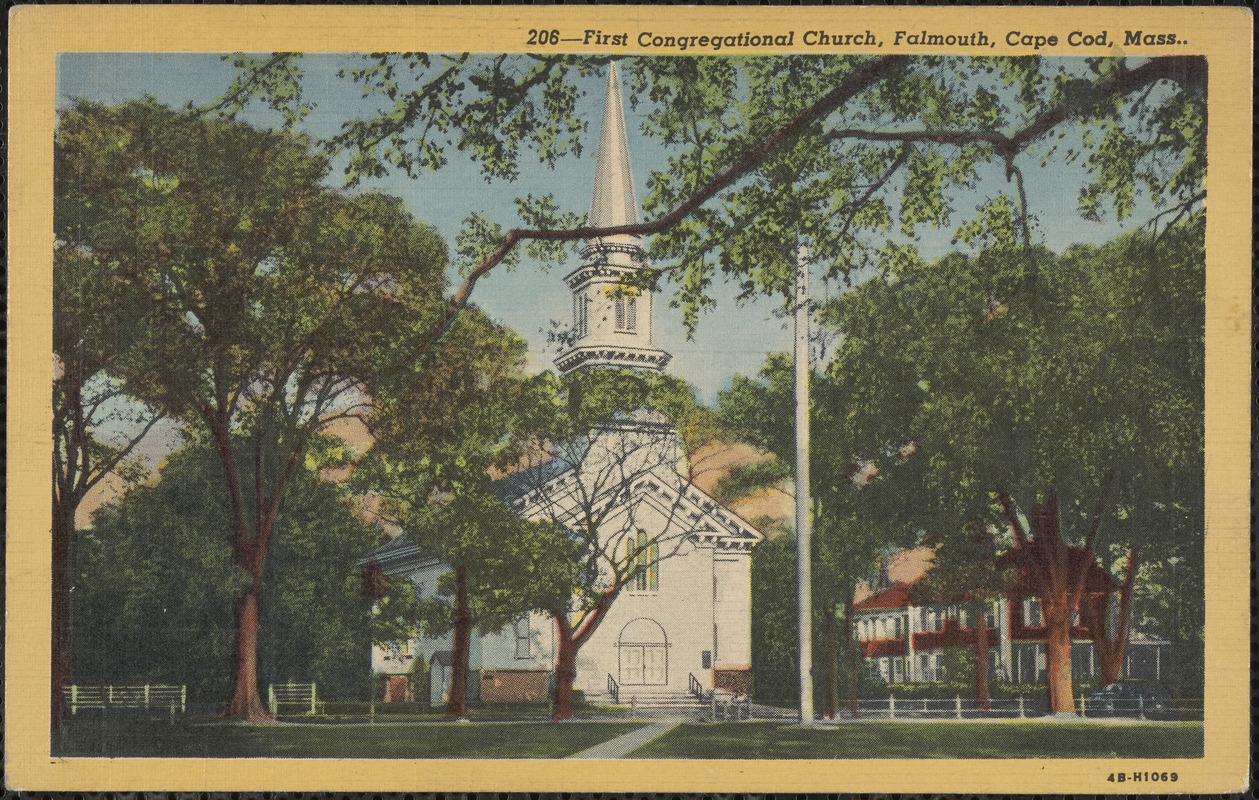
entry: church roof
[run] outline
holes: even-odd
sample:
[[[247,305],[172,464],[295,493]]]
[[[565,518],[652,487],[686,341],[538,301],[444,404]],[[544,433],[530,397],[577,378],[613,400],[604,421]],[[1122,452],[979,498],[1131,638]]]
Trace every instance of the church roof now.
[[[612,62],[609,67],[607,97],[596,163],[595,183],[588,224],[593,227],[612,227],[638,223],[638,207],[634,189],[628,149],[625,118],[623,112],[619,73],[616,63]]]

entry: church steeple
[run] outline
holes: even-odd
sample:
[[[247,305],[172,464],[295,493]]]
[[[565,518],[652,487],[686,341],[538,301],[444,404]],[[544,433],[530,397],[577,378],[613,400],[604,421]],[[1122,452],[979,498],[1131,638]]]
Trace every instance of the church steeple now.
[[[575,343],[554,360],[561,375],[580,367],[615,366],[662,371],[672,356],[651,344],[652,291],[638,291],[623,285],[621,279],[649,266],[638,235],[622,234],[588,240],[581,251],[581,266],[564,278],[573,294]],[[615,227],[637,223],[639,219],[629,155],[619,73],[615,62],[609,65],[608,90],[596,162],[594,191],[587,224],[592,227]]]
[[[609,68],[607,96],[597,157],[594,190],[588,222],[591,227],[612,227],[633,224],[639,221],[629,156],[625,121],[623,112],[619,72],[614,61]]]

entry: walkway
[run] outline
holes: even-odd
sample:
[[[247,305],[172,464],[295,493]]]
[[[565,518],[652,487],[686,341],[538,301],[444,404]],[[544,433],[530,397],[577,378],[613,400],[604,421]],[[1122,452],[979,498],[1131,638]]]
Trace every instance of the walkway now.
[[[646,724],[630,732],[567,757],[571,759],[619,759],[676,727],[681,721],[669,721]]]

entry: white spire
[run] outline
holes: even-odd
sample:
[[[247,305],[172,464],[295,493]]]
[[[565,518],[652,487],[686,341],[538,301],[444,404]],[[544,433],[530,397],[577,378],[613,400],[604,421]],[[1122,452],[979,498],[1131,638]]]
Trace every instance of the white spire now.
[[[597,158],[594,190],[588,222],[591,227],[612,227],[637,223],[639,219],[628,150],[625,119],[623,114],[620,79],[616,62],[609,64],[607,97]]]
[[[588,240],[581,251],[582,264],[564,279],[573,294],[574,330],[575,339],[570,348],[556,356],[555,363],[561,375],[580,368],[609,366],[662,371],[670,359],[670,354],[651,345],[652,291],[624,292],[623,279],[649,266],[638,235],[622,234]],[[608,92],[596,163],[595,184],[588,225],[595,227],[616,227],[638,223],[639,219],[628,150],[619,74],[615,62],[609,65]]]

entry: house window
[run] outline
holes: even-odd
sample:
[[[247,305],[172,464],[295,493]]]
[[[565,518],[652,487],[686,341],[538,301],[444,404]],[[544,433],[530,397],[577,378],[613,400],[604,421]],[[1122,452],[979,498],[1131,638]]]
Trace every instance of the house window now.
[[[1039,627],[1043,625],[1041,610],[1041,606],[1039,598],[1034,597],[1025,599],[1024,604],[1024,611],[1025,625],[1029,627]]]
[[[892,663],[893,669],[893,682],[902,682],[904,679],[904,660],[900,658],[894,658]]]
[[[701,656],[701,669],[710,669],[712,665],[712,656],[711,651],[702,651]]]
[[[985,618],[987,626],[990,629],[996,628],[997,624],[996,619],[996,609],[990,605],[985,612]]]
[[[626,564],[632,567],[631,578],[632,588],[638,591],[659,591],[659,556],[658,545],[655,541],[649,542],[645,530],[638,529],[635,539],[626,539]]]
[[[630,296],[619,296],[614,298],[615,320],[615,330],[619,332],[636,333],[636,297]]]
[[[518,620],[513,625],[513,629],[515,640],[515,659],[528,659],[530,656],[530,647],[531,635],[529,617],[525,616]]]

